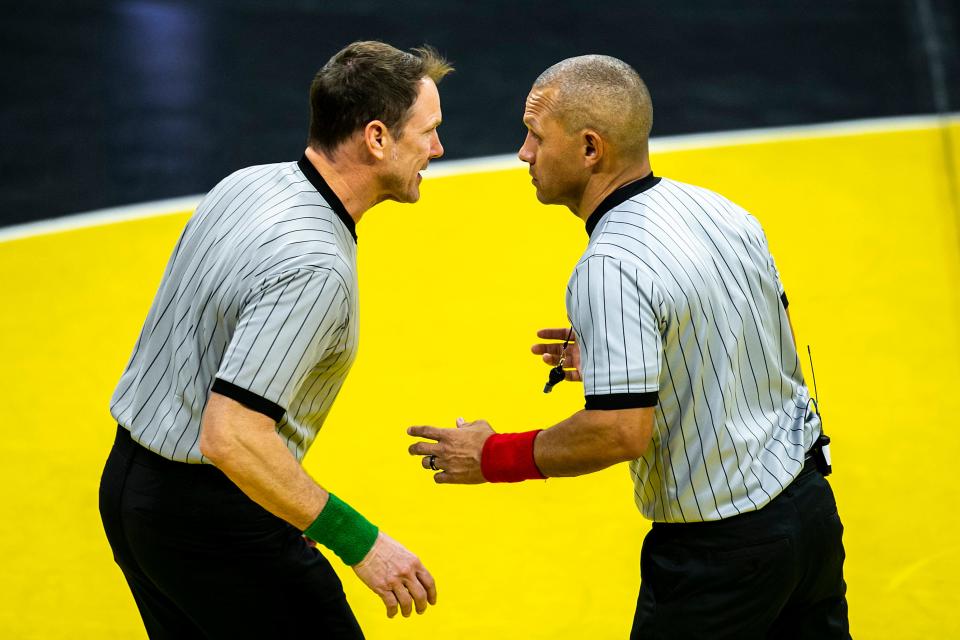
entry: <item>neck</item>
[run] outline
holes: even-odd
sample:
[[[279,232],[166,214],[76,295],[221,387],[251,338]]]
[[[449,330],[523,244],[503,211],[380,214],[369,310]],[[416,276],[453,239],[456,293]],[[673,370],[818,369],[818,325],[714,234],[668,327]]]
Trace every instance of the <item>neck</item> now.
[[[379,202],[376,192],[371,186],[375,183],[369,166],[350,157],[350,154],[341,148],[335,158],[308,147],[305,152],[306,157],[341,201],[354,222],[358,223],[365,212]]]
[[[641,162],[635,163],[622,167],[617,167],[614,171],[599,172],[592,175],[588,181],[579,202],[574,206],[570,206],[571,211],[585,222],[606,197],[621,187],[644,177],[651,173],[651,164],[647,155]]]

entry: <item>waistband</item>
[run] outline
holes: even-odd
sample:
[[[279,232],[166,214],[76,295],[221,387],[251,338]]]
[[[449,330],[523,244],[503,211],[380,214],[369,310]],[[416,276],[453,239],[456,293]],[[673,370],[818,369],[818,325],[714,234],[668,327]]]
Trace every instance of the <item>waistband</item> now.
[[[798,478],[814,471],[817,471],[816,453],[820,448],[816,445],[806,452],[803,466],[797,477]]]
[[[197,476],[207,476],[213,478],[219,477],[229,481],[223,473],[216,467],[210,464],[197,464],[170,460],[148,449],[135,441],[127,428],[118,424],[114,448],[119,453],[127,457],[135,464],[153,469],[179,474],[189,474]]]

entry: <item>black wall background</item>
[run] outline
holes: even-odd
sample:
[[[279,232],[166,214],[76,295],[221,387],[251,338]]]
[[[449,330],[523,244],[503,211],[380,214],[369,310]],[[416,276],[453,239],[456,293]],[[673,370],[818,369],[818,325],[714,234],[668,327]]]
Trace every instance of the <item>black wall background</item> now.
[[[572,54],[603,53],[622,58],[637,69],[650,86],[655,106],[654,136],[956,110],[960,102],[960,8],[956,0],[806,0],[757,2],[702,0],[667,2],[476,1],[370,0],[334,3],[287,0],[66,2],[0,4],[0,140],[0,226],[109,206],[204,192],[229,172],[248,165],[297,159],[305,143],[308,86],[316,70],[339,48],[356,39],[380,39],[405,49],[428,42],[451,59],[458,70],[440,85],[444,114],[441,136],[449,159],[515,152],[523,138],[522,104],[532,80],[549,65]]]

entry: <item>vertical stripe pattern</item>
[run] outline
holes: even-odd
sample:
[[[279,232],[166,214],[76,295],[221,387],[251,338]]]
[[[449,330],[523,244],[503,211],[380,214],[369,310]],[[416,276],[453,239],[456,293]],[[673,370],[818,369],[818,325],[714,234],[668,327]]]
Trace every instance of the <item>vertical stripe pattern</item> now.
[[[356,243],[339,202],[318,192],[320,177],[302,162],[255,166],[231,174],[207,194],[187,224],[175,248],[130,359],[111,400],[111,414],[143,446],[169,459],[192,463],[205,463],[198,446],[202,414],[212,386],[217,379],[243,395],[233,396],[255,408],[260,404],[276,408],[278,432],[294,455],[301,460],[324,421],[354,359],[357,347]]]
[[[655,406],[653,441],[644,456],[630,464],[638,508],[648,518],[666,523],[716,520],[763,507],[801,471],[804,455],[819,433],[819,418],[808,407],[809,399],[786,314],[783,288],[761,226],[754,217],[728,200],[708,190],[661,178],[616,204],[591,229],[589,246],[573,271],[567,290],[567,311],[579,340],[587,409]]]

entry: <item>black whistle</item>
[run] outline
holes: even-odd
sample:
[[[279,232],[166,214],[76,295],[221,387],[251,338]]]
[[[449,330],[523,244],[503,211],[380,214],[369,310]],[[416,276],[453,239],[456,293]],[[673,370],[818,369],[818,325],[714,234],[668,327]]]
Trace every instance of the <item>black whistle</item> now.
[[[549,373],[548,381],[545,385],[543,391],[545,393],[550,393],[554,386],[565,379],[565,373],[561,365],[558,365],[551,369]]]

